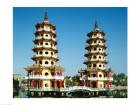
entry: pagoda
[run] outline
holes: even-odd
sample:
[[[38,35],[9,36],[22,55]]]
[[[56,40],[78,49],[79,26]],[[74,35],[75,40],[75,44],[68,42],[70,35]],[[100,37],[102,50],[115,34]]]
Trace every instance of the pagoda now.
[[[84,56],[88,59],[83,63],[86,65],[86,68],[79,71],[81,84],[79,85],[84,86],[94,89],[95,91],[106,90],[110,89],[112,86],[112,82],[113,78],[112,77],[112,73],[110,69],[107,69],[106,64],[109,62],[106,59],[107,55],[106,50],[107,46],[105,44],[106,40],[105,37],[105,33],[99,29],[98,24],[96,20],[93,30],[87,34],[88,38],[87,42],[87,46],[84,48],[88,51],[87,52]]]
[[[29,96],[49,96],[53,95],[51,96],[58,94],[55,92],[60,92],[64,85],[63,80],[64,82],[64,78],[63,74],[64,68],[58,65],[57,63],[59,60],[59,58],[57,56],[58,50],[56,47],[57,43],[56,36],[56,27],[52,24],[49,22],[48,17],[46,12],[44,18],[43,22],[39,23],[38,23],[34,26],[36,27],[35,38],[33,41],[35,45],[33,49],[32,49],[35,54],[31,59],[36,63],[31,66],[27,66],[25,69],[27,71],[27,75],[28,85]]]

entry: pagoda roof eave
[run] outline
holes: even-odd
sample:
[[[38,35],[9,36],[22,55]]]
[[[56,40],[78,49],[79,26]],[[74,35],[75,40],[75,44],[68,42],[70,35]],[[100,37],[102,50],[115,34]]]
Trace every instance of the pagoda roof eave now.
[[[55,25],[53,25],[53,24],[48,22],[48,23],[43,22],[41,23],[37,23],[35,26],[36,28],[42,26],[47,25],[53,27],[53,29],[56,29]]]
[[[35,47],[32,49],[35,53],[35,51],[40,50],[46,50],[55,51],[53,52],[58,53],[58,50],[51,47],[50,48],[46,47]]]
[[[57,45],[57,41],[56,41],[52,39],[51,39],[39,38],[41,39],[36,39],[32,41],[36,44],[38,42],[46,41],[47,42],[51,42],[55,44],[56,45]]]
[[[59,59],[54,57],[41,56],[34,56],[30,59],[34,60],[39,59],[43,60],[41,59],[51,59],[55,61],[59,61]]]
[[[55,66],[49,67],[37,65],[31,65],[33,66],[28,66],[24,68],[26,71],[38,70],[51,69],[53,70],[54,69],[57,71],[61,71],[59,70],[64,71],[64,68],[60,66]]]
[[[105,35],[105,32],[96,30],[97,31],[92,31],[87,34],[88,37],[92,36],[90,35],[101,33],[99,34]]]
[[[98,61],[85,61],[84,64],[88,64],[95,63],[101,63],[108,64],[108,63],[105,59],[105,61],[96,60]]]
[[[104,69],[94,68],[85,68],[87,69],[83,69],[79,71],[79,73],[84,72],[94,72],[99,71],[104,72],[102,71],[107,72],[108,72],[108,69]]]

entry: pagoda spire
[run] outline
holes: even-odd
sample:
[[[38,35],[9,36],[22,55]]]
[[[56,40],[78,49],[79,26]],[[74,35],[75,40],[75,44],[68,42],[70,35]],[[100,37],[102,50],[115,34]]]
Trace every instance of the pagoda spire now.
[[[99,30],[98,23],[99,22],[95,21],[94,30],[95,31]]]
[[[44,19],[45,22],[48,22],[48,16],[47,12],[45,12]]]

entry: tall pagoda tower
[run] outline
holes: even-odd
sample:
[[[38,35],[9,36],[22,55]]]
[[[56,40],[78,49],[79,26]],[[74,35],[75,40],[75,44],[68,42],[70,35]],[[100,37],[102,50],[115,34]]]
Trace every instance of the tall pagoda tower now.
[[[46,94],[52,94],[52,92],[57,91],[61,91],[61,88],[63,88],[63,82],[64,78],[63,74],[64,68],[58,65],[57,63],[59,60],[59,58],[57,56],[58,51],[56,47],[57,43],[56,36],[56,27],[48,21],[48,17],[46,12],[44,18],[43,22],[39,23],[37,23],[35,27],[36,27],[35,38],[33,41],[35,45],[33,49],[32,49],[35,54],[31,59],[35,62],[35,64],[31,66],[26,67],[25,70],[27,71],[28,77],[27,75],[28,81],[28,86],[30,94],[41,94],[39,95]]]
[[[106,60],[107,55],[106,51],[106,47],[107,48],[105,44],[106,41],[104,35],[105,37],[105,33],[99,29],[97,21],[96,23],[95,21],[95,25],[93,30],[87,34],[88,38],[87,43],[88,44],[85,49],[87,50],[87,52],[84,56],[88,59],[83,63],[87,66],[86,69],[83,69],[79,71],[80,75],[81,85],[88,86],[86,87],[94,88],[100,90],[107,89],[111,88],[112,84],[112,79],[113,81],[111,70],[110,70],[106,68],[106,64],[108,63]]]

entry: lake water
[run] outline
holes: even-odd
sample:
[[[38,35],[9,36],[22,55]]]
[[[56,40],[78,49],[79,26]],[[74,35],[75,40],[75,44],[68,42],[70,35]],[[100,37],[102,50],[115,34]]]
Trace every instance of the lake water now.
[[[112,97],[115,98],[127,98],[127,92],[125,91],[114,91],[111,93],[113,93]],[[27,91],[23,91],[19,90],[18,92],[14,93],[14,96],[12,97],[17,98],[28,98],[27,93]],[[105,96],[102,98],[107,98]],[[91,98],[92,98],[92,97],[91,96]]]

